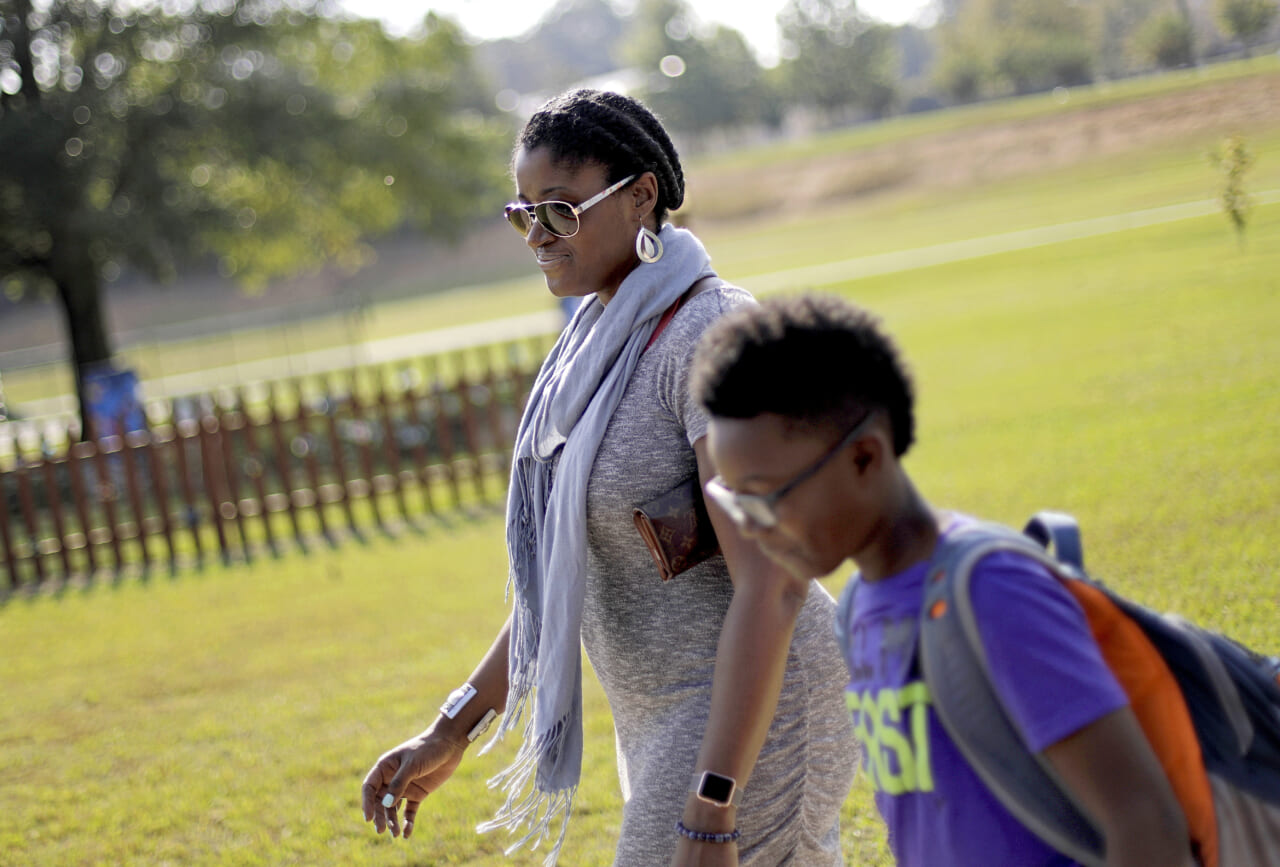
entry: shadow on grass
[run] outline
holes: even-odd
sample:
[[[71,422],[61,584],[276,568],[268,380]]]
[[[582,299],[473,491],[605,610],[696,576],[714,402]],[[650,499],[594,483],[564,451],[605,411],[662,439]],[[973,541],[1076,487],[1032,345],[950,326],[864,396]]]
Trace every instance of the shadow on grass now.
[[[449,509],[361,523],[331,523],[326,529],[303,534],[279,534],[271,538],[237,539],[219,543],[210,538],[198,554],[192,546],[165,556],[164,552],[145,561],[137,551],[125,550],[122,563],[96,564],[91,571],[86,563],[70,575],[22,575],[16,584],[0,588],[0,613],[18,601],[31,605],[50,600],[56,602],[71,597],[85,597],[104,590],[118,590],[134,584],[148,585],[154,580],[163,578],[173,582],[191,576],[206,576],[225,571],[256,567],[297,557],[324,559],[325,553],[335,553],[352,542],[368,548],[381,541],[392,542],[410,537],[422,541],[437,533],[448,534],[462,527],[489,521],[505,513],[505,498],[464,501]]]

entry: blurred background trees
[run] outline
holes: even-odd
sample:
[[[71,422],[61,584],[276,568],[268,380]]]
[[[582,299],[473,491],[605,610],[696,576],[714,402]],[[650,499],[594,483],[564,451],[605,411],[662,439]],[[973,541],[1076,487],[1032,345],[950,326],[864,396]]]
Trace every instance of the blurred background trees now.
[[[1218,13],[1224,29],[1229,36],[1239,41],[1247,55],[1270,26],[1277,15],[1278,3],[1274,0],[1218,0]]]
[[[367,256],[366,240],[406,224],[446,236],[460,231],[503,187],[508,126],[466,108],[479,97],[478,82],[460,33],[451,22],[429,17],[420,38],[394,41],[374,21],[333,21],[313,5],[265,0],[213,0],[137,8],[61,0],[36,6],[29,0],[5,0],[0,41],[0,278],[8,292],[50,289],[63,309],[81,398],[86,373],[110,362],[113,350],[102,310],[102,285],[127,269],[171,281],[182,267],[205,262],[250,288],[272,279],[329,264],[357,268]]]
[[[639,95],[674,129],[695,135],[718,129],[778,121],[779,95],[742,35],[731,28],[715,26],[699,33],[695,12],[685,0],[640,0],[618,45],[619,58],[642,73]]]
[[[862,14],[853,0],[790,0],[778,17],[779,30],[784,45],[782,68],[787,94],[795,103],[812,106],[838,116],[850,109],[858,109],[873,118],[887,114],[896,97],[897,60],[893,29]]]
[[[351,17],[325,0],[0,0],[0,315],[23,299],[55,298],[63,310],[79,393],[85,372],[110,363],[113,350],[102,307],[105,285],[212,271],[253,290],[316,268],[355,270],[369,261],[384,236],[450,241],[495,214],[510,186],[506,176],[510,136],[537,103],[571,85],[627,88],[652,104],[688,151],[915,111],[1182,67],[1245,51],[1274,50],[1280,43],[1276,0],[934,0],[930,14],[913,25],[890,26],[868,16],[855,0],[789,0],[776,19],[781,54],[765,63],[739,31],[703,23],[689,0],[563,0],[522,37],[475,44],[450,20],[427,14],[412,36],[390,35],[380,23]]]

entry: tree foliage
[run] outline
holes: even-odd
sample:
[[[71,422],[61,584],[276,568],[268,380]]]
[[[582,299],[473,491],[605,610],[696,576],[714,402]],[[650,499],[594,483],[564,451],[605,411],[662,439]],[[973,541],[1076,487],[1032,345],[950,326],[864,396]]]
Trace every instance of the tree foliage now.
[[[1143,26],[1137,37],[1143,53],[1160,67],[1170,69],[1194,64],[1193,37],[1193,29],[1184,17],[1172,10],[1151,17]]]
[[[984,94],[1029,93],[1060,86],[1082,85],[1092,80],[1098,56],[1098,14],[1093,5],[1079,0],[971,0],[955,8],[953,16],[940,22],[942,51],[940,61],[941,83],[955,95],[973,93],[975,78],[979,83],[976,90]]]
[[[1210,160],[1220,173],[1222,184],[1219,197],[1222,208],[1236,233],[1239,243],[1243,246],[1245,242],[1245,234],[1252,201],[1245,188],[1245,178],[1255,159],[1247,143],[1241,136],[1234,135],[1226,138],[1216,150],[1210,153]]]
[[[790,0],[778,16],[779,31],[784,45],[783,71],[791,99],[830,112],[855,106],[875,116],[882,116],[890,109],[896,96],[897,60],[893,28],[875,21],[862,14],[853,0]]]
[[[1098,20],[1096,30],[1098,37],[1097,70],[1100,75],[1111,78],[1124,76],[1135,68],[1143,68],[1150,63],[1150,53],[1145,40],[1144,31],[1155,16],[1172,12],[1172,0],[1096,0],[1095,14]]]
[[[463,225],[501,184],[505,132],[477,115],[455,111],[456,79],[467,75],[468,50],[453,24],[431,17],[418,41],[391,40],[375,23],[330,21],[306,0],[169,0],[162,8],[78,0],[56,0],[36,8],[29,0],[7,0],[0,24],[0,237],[0,281],[30,287],[51,286],[63,305],[81,389],[83,369],[112,357],[101,308],[102,284],[128,268],[168,280],[185,264],[204,259],[249,286],[332,262],[357,266],[366,254],[364,239],[407,223],[445,236]]]
[[[760,65],[741,33],[720,25],[701,30],[690,6],[683,0],[642,0],[633,15],[623,55],[644,75],[646,83],[640,95],[674,131],[698,134],[715,129],[774,121],[778,112],[777,99]]]
[[[1219,0],[1218,5],[1219,18],[1227,34],[1243,43],[1247,53],[1255,42],[1267,29],[1275,17],[1280,6],[1275,0]]]

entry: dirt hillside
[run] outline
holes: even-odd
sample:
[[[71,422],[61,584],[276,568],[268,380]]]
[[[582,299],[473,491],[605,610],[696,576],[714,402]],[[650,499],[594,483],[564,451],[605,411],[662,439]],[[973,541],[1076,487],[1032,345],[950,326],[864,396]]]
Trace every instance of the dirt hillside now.
[[[927,188],[960,188],[1018,175],[1064,168],[1091,160],[1138,151],[1166,142],[1207,140],[1233,132],[1247,133],[1280,127],[1280,72],[1206,85],[1197,88],[1098,107],[1075,108],[1067,98],[1060,112],[1030,119],[990,124],[925,135],[850,152],[798,159],[772,166],[766,175],[754,169],[708,169],[697,178],[698,198],[692,205],[698,222],[732,220],[757,209],[803,211],[817,204],[867,195],[917,191]]]

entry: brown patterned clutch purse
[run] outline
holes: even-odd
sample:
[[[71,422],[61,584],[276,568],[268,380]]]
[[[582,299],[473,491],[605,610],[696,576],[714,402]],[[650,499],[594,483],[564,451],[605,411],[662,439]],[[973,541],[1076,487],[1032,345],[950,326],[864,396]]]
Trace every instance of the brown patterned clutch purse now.
[[[697,473],[695,473],[674,488],[635,509],[633,515],[635,524],[657,566],[662,580],[666,581],[719,552],[719,545],[705,507]]]

